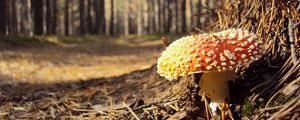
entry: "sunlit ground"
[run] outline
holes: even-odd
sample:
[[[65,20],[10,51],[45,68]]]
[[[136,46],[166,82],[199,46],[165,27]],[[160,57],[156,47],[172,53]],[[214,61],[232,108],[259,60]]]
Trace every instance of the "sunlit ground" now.
[[[126,37],[87,36],[79,37],[54,37],[50,36],[44,37],[35,37],[40,42],[38,43],[23,45],[18,44],[19,40],[15,40],[12,42],[3,42],[0,46],[3,48],[0,52],[0,73],[3,80],[12,80],[34,82],[52,82],[80,80],[86,80],[94,78],[109,77],[118,76],[133,71],[147,68],[156,63],[157,58],[164,47],[160,38],[157,34],[156,36],[146,36],[138,37],[134,36]]]

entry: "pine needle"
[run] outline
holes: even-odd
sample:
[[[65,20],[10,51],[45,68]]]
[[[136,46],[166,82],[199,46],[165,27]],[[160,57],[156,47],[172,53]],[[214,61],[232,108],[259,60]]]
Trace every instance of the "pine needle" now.
[[[134,117],[138,120],[140,120],[138,117],[128,105],[124,102],[123,101],[123,105],[126,106],[126,107]]]

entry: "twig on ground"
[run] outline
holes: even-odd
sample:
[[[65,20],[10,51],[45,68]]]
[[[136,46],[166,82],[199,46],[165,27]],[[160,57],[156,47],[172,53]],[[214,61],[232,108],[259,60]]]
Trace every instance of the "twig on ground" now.
[[[271,107],[265,108],[263,108],[258,111],[262,112],[269,111],[270,110],[279,109],[284,107],[284,105],[280,105],[278,106]]]
[[[294,28],[299,25],[299,23],[295,24],[291,21],[289,21],[289,26],[288,30],[289,40],[288,42],[290,45],[291,54],[292,60],[294,64],[295,66],[297,62],[298,57],[297,59],[297,54],[294,42]]]
[[[294,105],[299,105],[300,103],[300,95],[298,96],[294,99],[288,103],[284,105],[284,107],[278,111],[271,117],[268,119],[272,119],[271,120],[275,118],[277,118],[281,116],[283,115],[281,114],[285,114],[291,110],[291,108],[297,107]],[[299,104],[294,104],[297,102]],[[291,107],[292,106],[294,107]]]
[[[277,87],[284,83],[284,81],[286,81],[289,77],[290,76],[294,73],[300,69],[300,63],[299,65],[300,61],[299,59],[296,63],[297,65],[298,66],[294,66],[286,73],[288,74],[285,74],[282,78],[281,82],[276,85],[278,85]],[[275,99],[275,97],[285,88],[282,88],[280,89],[271,96],[265,106],[266,107],[270,104],[273,99]],[[294,81],[294,82],[297,81],[299,80],[297,79],[295,80]],[[293,82],[291,83],[290,84],[290,85],[295,83],[293,83]]]
[[[146,108],[153,106],[151,105],[165,104],[171,102],[176,101],[179,99],[177,98],[170,98],[172,99],[163,100],[151,103],[150,103],[136,107],[137,108],[133,108],[133,111],[143,110],[141,109]]]
[[[74,111],[87,112],[94,112],[99,113],[104,115],[106,114],[108,114],[102,111],[97,110],[85,109],[71,109]]]
[[[202,95],[201,94],[203,101],[204,99],[205,105],[206,119],[210,119],[211,116],[214,120],[213,115],[213,114],[209,106],[208,100],[207,99],[205,93]]]
[[[123,105],[126,106],[126,107],[137,120],[140,120],[138,117],[133,111],[127,104],[123,102]]]

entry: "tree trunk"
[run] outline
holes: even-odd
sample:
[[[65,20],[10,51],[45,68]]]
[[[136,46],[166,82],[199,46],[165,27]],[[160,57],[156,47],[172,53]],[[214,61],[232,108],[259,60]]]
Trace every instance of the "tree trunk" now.
[[[97,0],[92,1],[94,2],[94,6],[95,16],[95,23],[93,31],[94,34],[96,34],[100,33],[100,8],[101,10],[100,6],[100,2],[101,1]]]
[[[105,34],[106,27],[105,12],[105,0],[99,0],[100,4],[100,8],[99,6],[100,10],[99,12],[100,18],[100,32],[101,34]]]
[[[80,0],[79,6],[80,14],[80,30],[81,34],[86,34],[86,23],[85,25],[86,20],[85,7],[85,2],[84,1],[86,0]]]
[[[21,22],[23,30],[22,30],[25,35],[27,35],[32,36],[33,34],[32,28],[32,24],[31,9],[31,4],[30,0],[21,0],[21,2],[24,6],[23,20]]]
[[[153,31],[158,32],[159,32],[160,29],[160,25],[159,22],[160,24],[159,20],[160,22],[159,16],[160,18],[159,11],[159,5],[158,4],[159,0],[153,0],[154,6],[153,4],[154,8],[154,14],[155,26],[155,30]]]
[[[180,33],[179,24],[180,26],[179,21],[179,5],[177,4],[179,4],[178,0],[174,1],[176,2],[175,5],[175,24],[176,28],[174,29],[176,29],[176,33]]]
[[[53,7],[52,20],[52,24],[51,22],[52,26],[52,34],[56,34],[57,32],[57,26],[58,14],[57,10],[58,12],[57,7],[57,0],[53,0]]]
[[[129,35],[129,0],[125,0],[124,8],[125,6],[124,11],[124,35]]]
[[[52,18],[53,20],[51,13],[52,15],[52,11],[51,2],[53,0],[46,0],[46,33],[48,34],[52,34]]]
[[[197,5],[197,12],[196,23],[197,27],[200,27],[201,25],[201,21],[200,20],[202,12],[202,6],[201,1],[203,0],[198,0]]]
[[[94,30],[93,30],[95,26],[93,26],[93,20],[92,11],[93,13],[92,4],[93,6],[92,0],[87,0],[88,4],[87,2],[87,20],[88,24],[87,27],[88,33],[93,33]]]
[[[163,31],[163,26],[162,28],[163,24],[163,18],[164,14],[163,10],[161,6],[162,6],[161,3],[162,5],[161,0],[157,0],[158,12],[158,32],[162,33]]]
[[[34,23],[34,33],[38,35],[40,35],[44,34],[44,28],[43,30],[44,20],[44,10],[43,8],[44,0],[32,0],[33,5],[33,9]]]
[[[193,0],[190,0],[190,6],[189,4],[190,8],[190,15],[191,13],[190,20],[190,26],[191,28],[189,29],[193,30],[195,27],[195,19],[194,21],[195,16],[194,9],[194,5]]]
[[[70,24],[70,35],[74,34],[78,34],[78,32],[75,32],[78,30],[75,28],[78,28],[78,26],[76,26],[76,21],[77,23],[78,19],[76,16],[77,12],[74,8],[74,6],[79,6],[77,5],[78,3],[78,2],[74,0],[70,0],[72,1],[68,1],[70,2],[70,7],[69,5],[70,9],[70,22],[69,20]]]
[[[143,10],[142,8],[143,13],[142,11],[143,17],[142,15],[143,19],[142,18],[143,22],[142,25],[143,23],[143,28],[145,31],[145,33],[149,34],[149,22],[148,7],[148,2],[145,0],[142,1],[142,4],[143,8],[142,6]]]
[[[110,35],[114,35],[114,0],[111,0],[111,4],[110,13],[111,11],[110,16],[111,14],[110,19],[110,27],[109,31]]]
[[[149,33],[153,33],[154,32],[156,27],[155,24],[155,16],[154,18],[155,12],[155,7],[154,0],[147,0],[148,6],[148,19]]]
[[[208,4],[209,0],[202,0],[202,4],[205,8],[206,6],[206,9],[203,9],[203,11],[204,15],[200,17],[204,18],[203,19],[202,29],[203,28],[205,28],[205,26],[209,18],[208,17],[210,16],[208,16],[209,2]]]
[[[160,3],[162,15],[161,13],[162,17],[161,15],[161,31],[159,32],[164,33],[165,32],[166,18],[166,4],[165,6],[166,2],[167,1],[163,0],[159,2],[162,2]]]
[[[169,8],[168,3],[169,0],[163,0],[163,6],[162,4],[163,8],[163,33],[168,33],[167,30],[168,32],[167,28],[168,22],[168,6]]]
[[[142,5],[141,7],[142,4],[140,0],[138,0],[137,2],[136,0],[136,5],[137,19],[137,34],[140,35],[142,34]]]
[[[12,17],[12,22],[11,27],[12,29],[12,33],[17,35],[18,34],[20,33],[20,17],[19,13],[20,11],[18,6],[18,2],[15,0],[11,0]]]
[[[7,33],[8,34],[12,34],[13,32],[14,27],[11,25],[15,24],[13,22],[13,16],[12,3],[11,5],[12,1],[11,2],[10,0],[6,2],[7,6],[6,5],[7,9],[6,7],[7,11],[6,10],[7,14],[7,18],[6,16],[7,20],[6,23],[7,21],[7,28],[8,26]]]
[[[176,23],[177,25],[176,20],[176,11],[177,13],[176,8],[177,0],[170,0],[170,17],[169,15],[170,19],[170,32],[172,33],[176,33]]]
[[[69,8],[70,0],[66,0],[65,3],[65,10],[64,11],[65,13],[64,17],[65,15],[64,20],[64,25],[65,31],[65,35],[70,35],[70,12]]]
[[[114,21],[115,25],[114,28],[115,26],[114,31],[115,35],[119,35],[120,33],[120,28],[121,30],[120,25],[120,11],[119,10],[120,6],[120,2],[117,1],[114,6],[115,6],[116,11],[115,9],[116,14],[115,12],[116,16],[115,17],[115,23]]]
[[[186,0],[181,0],[181,14],[182,22],[181,29],[183,33],[187,32],[186,27],[187,27],[186,24]]]
[[[164,18],[164,22],[165,20],[164,25],[164,33],[170,33],[170,29],[172,21],[172,14],[170,6],[171,4],[170,5],[171,0],[164,0],[164,14],[165,12]]]
[[[6,21],[7,14],[6,13],[6,4],[7,0],[0,0],[0,35],[5,35],[6,34],[6,30],[7,26]]]

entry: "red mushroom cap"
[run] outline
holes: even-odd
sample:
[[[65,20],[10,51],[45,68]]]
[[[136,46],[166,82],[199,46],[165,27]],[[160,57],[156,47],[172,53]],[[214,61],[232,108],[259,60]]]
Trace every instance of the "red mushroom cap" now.
[[[158,59],[157,72],[162,76],[170,80],[176,79],[180,76],[185,76],[185,75],[199,72],[214,71],[220,71],[231,70],[235,68],[248,63],[259,58],[263,55],[265,51],[264,47],[263,42],[258,40],[255,34],[249,32],[245,30],[237,29],[231,29],[223,31],[216,33],[195,35],[187,36],[175,41],[167,47],[165,51],[162,52],[162,56]]]

